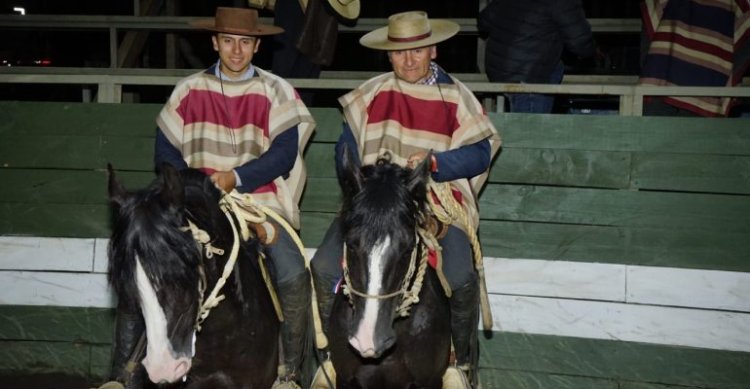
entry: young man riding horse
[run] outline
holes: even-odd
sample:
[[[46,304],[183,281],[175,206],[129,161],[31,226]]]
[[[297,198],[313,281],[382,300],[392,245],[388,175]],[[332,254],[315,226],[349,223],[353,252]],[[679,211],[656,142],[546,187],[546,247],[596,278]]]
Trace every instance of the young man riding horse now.
[[[294,89],[288,82],[255,66],[251,62],[261,43],[261,36],[279,34],[283,29],[258,23],[257,11],[252,9],[218,7],[215,18],[196,21],[190,25],[213,32],[211,40],[220,60],[206,70],[188,77],[179,82],[157,118],[158,126],[155,147],[155,164],[168,163],[179,169],[190,167],[202,170],[216,186],[227,192],[252,193],[255,201],[279,214],[295,229],[300,228],[298,204],[306,179],[301,153],[315,126],[314,120]],[[284,319],[281,330],[284,369],[280,369],[277,385],[299,383],[301,358],[306,334],[311,295],[311,284],[303,255],[298,249],[290,232],[269,218],[272,228],[267,235],[267,252]],[[120,312],[118,316],[113,376],[121,371],[142,327],[139,313]]]
[[[369,48],[386,51],[393,71],[373,78],[339,99],[345,116],[342,133],[336,147],[337,170],[340,176],[343,149],[356,150],[355,163],[362,165],[372,164],[385,153],[390,153],[392,163],[413,167],[432,150],[431,175],[434,182],[449,182],[454,196],[468,216],[471,233],[478,227],[477,195],[486,178],[491,161],[500,146],[500,139],[477,99],[465,85],[449,75],[433,61],[437,56],[436,44],[450,38],[460,30],[457,24],[447,20],[429,20],[425,12],[415,11],[392,15],[388,20],[388,26],[373,31],[360,38],[360,44]],[[476,366],[476,339],[479,304],[477,275],[473,267],[472,245],[463,226],[452,223],[439,239],[444,259],[443,270],[453,293],[450,301],[452,334],[457,368],[449,369],[444,378],[445,387],[466,387],[466,373],[471,377]],[[343,247],[340,220],[335,219],[311,263],[323,323],[327,324],[333,298],[334,287],[342,277],[341,260]]]

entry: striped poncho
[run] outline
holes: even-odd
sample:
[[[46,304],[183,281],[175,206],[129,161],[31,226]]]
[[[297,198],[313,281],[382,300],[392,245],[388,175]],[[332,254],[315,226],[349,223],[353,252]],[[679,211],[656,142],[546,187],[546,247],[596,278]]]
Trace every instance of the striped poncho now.
[[[405,166],[409,157],[416,152],[433,150],[439,152],[454,149],[486,139],[491,143],[491,157],[499,150],[500,140],[495,129],[472,92],[458,80],[452,79],[453,83],[439,83],[435,85],[413,84],[399,80],[392,72],[370,79],[356,89],[338,99],[343,108],[344,115],[358,146],[359,158],[363,165],[372,164],[386,152],[391,153],[391,161]],[[479,218],[477,206],[477,196],[488,175],[486,171],[478,176],[451,181],[455,196],[464,204],[474,228],[478,227]]]
[[[681,86],[735,86],[740,82],[750,63],[750,0],[646,0],[643,4],[644,27],[651,42],[641,74],[640,83],[650,85]],[[731,99],[711,97],[667,97],[664,102],[706,116],[725,116],[729,112]]]
[[[179,82],[157,118],[157,123],[167,138],[181,153],[188,166],[204,170],[209,174],[214,171],[229,171],[260,156],[267,151],[275,137],[294,126],[298,127],[298,154],[294,165],[287,177],[279,177],[252,192],[255,200],[283,215],[295,228],[299,228],[299,202],[306,180],[306,173],[301,154],[315,126],[314,120],[292,86],[279,77],[255,67],[257,75],[245,81],[221,81],[211,72],[201,72],[188,77]]]

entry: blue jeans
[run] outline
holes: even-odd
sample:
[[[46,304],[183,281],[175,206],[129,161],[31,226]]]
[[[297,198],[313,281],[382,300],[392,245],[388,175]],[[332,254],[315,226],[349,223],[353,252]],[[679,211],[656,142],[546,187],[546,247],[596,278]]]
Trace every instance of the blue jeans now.
[[[529,93],[509,93],[505,95],[509,102],[509,111],[512,112],[537,113],[551,113],[553,108],[555,98],[554,95],[537,94]],[[564,65],[560,61],[550,76],[549,83],[552,84],[560,84],[562,80],[564,72]]]

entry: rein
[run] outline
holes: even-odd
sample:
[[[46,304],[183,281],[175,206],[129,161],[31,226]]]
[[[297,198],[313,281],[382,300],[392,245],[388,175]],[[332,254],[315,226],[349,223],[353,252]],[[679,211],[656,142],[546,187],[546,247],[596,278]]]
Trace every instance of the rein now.
[[[239,238],[235,219],[232,216],[223,199],[219,205],[229,221],[232,229],[233,242],[229,257],[225,265],[221,276],[217,281],[209,295],[204,299],[207,282],[204,267],[202,263],[199,268],[199,284],[198,288],[200,297],[201,304],[198,311],[194,327],[197,332],[201,330],[203,321],[207,318],[213,308],[217,306],[226,297],[219,294],[233,270],[235,266],[239,251]],[[185,231],[190,231],[194,239],[202,246],[205,251],[205,259],[212,259],[214,254],[223,255],[225,250],[211,246],[210,235],[205,231],[197,227],[192,221],[188,220],[188,226],[182,228]]]
[[[432,212],[441,222],[449,224],[456,222],[460,223],[470,240],[474,257],[475,268],[477,272],[480,290],[480,303],[482,315],[483,327],[486,331],[492,329],[493,323],[486,285],[481,248],[476,232],[469,221],[467,213],[460,203],[456,200],[452,193],[451,186],[447,182],[439,183],[430,180],[428,184],[428,191],[434,193],[440,203],[436,203],[433,196],[427,196]]]

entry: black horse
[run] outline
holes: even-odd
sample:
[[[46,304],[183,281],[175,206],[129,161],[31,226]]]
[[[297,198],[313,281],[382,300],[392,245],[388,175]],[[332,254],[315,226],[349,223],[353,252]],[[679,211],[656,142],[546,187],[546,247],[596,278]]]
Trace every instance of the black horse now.
[[[344,198],[341,216],[345,248],[344,270],[346,286],[335,295],[330,322],[330,345],[331,357],[337,373],[337,386],[364,388],[441,388],[441,378],[449,363],[450,345],[450,318],[449,303],[434,269],[423,263],[425,248],[419,242],[418,231],[425,214],[429,163],[423,162],[413,170],[403,168],[384,159],[358,169],[345,155],[342,182]],[[418,302],[407,308],[403,297],[418,292]]]
[[[270,388],[277,375],[279,322],[259,264],[260,246],[255,239],[244,241],[238,237],[239,223],[233,213],[219,206],[222,196],[203,172],[191,169],[179,172],[166,164],[155,180],[145,189],[129,192],[118,182],[110,166],[109,192],[116,214],[109,250],[109,279],[121,301],[139,308],[145,320],[147,339],[146,355],[142,362],[151,380],[156,383],[187,381],[189,387]],[[228,262],[226,283],[217,294],[226,297],[209,311],[210,315],[204,322],[197,317],[207,308],[205,302],[224,272]]]

